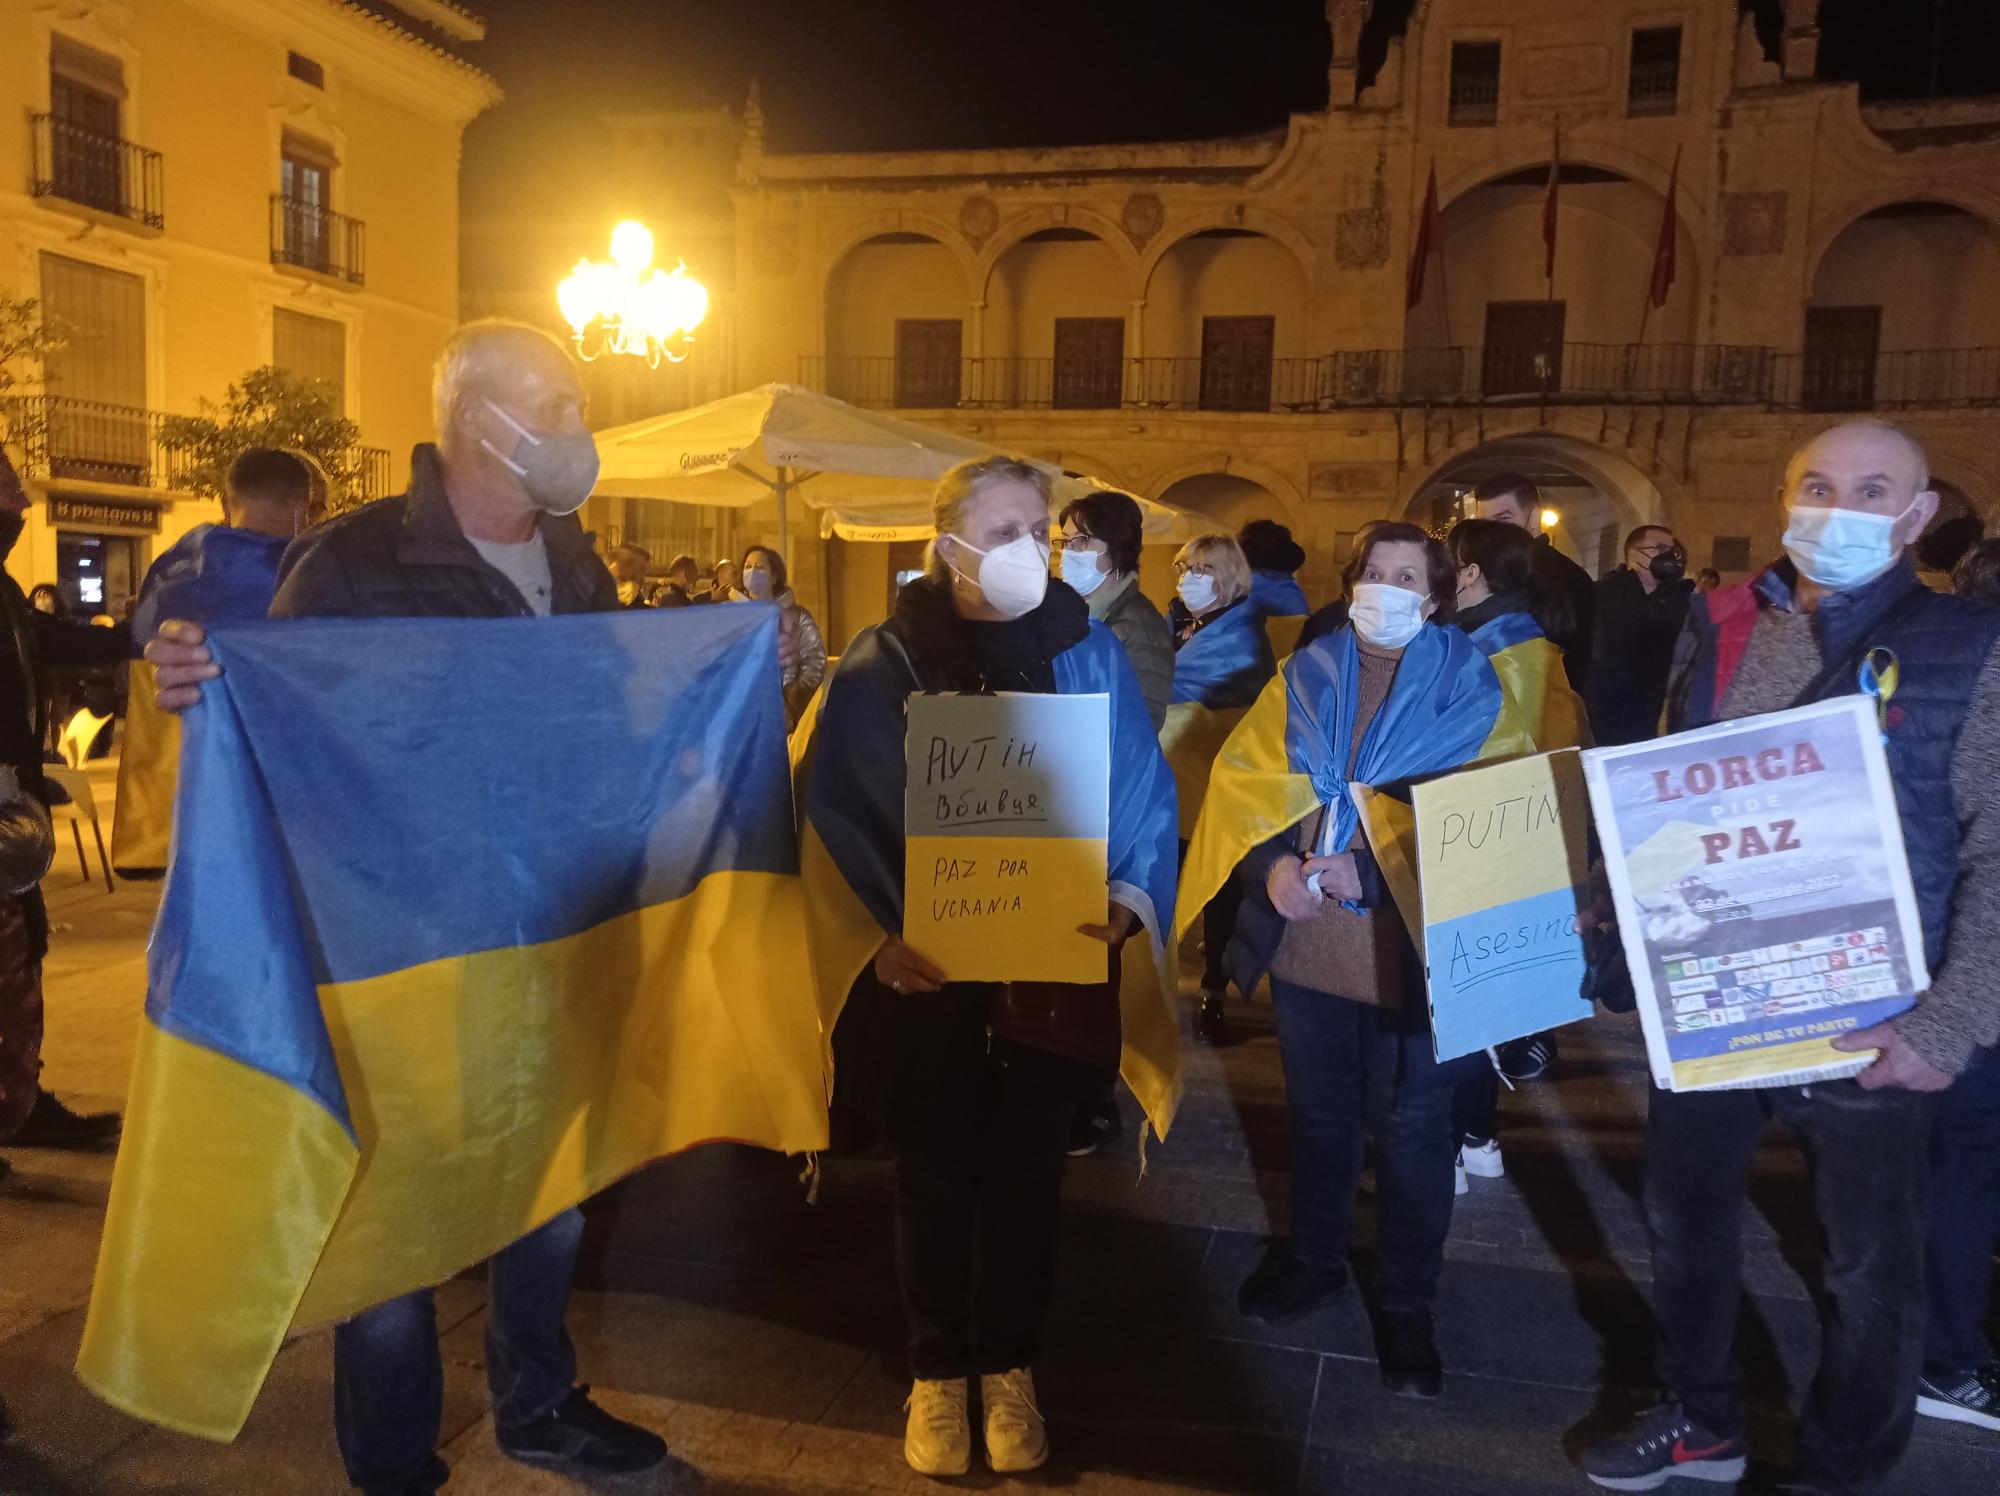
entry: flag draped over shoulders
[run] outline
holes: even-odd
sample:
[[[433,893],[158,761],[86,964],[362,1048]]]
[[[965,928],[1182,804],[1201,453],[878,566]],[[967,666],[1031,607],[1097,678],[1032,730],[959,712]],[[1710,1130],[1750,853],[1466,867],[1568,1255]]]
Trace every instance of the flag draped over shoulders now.
[[[1479,627],[1468,636],[1491,662],[1504,696],[1500,715],[1479,755],[1482,760],[1593,745],[1584,705],[1568,682],[1561,651],[1543,633],[1530,613],[1518,612],[1499,615]]]
[[[1175,929],[1184,934],[1250,849],[1287,830],[1320,806],[1328,806],[1334,821],[1333,851],[1350,847],[1358,822],[1348,784],[1386,785],[1441,772],[1474,760],[1492,734],[1503,704],[1500,683],[1481,651],[1458,630],[1427,624],[1403,651],[1390,691],[1354,751],[1353,732],[1359,688],[1359,651],[1351,625],[1320,637],[1291,655],[1228,739],[1216,760],[1208,792],[1182,871]]]
[[[880,626],[858,636],[829,680],[818,713],[792,740],[803,815],[801,864],[807,895],[815,985],[823,1028],[830,1034],[851,989],[886,937],[902,931],[904,883],[905,699],[919,686],[905,644]],[[1109,895],[1138,913],[1149,959],[1120,962],[1121,1072],[1157,1133],[1165,1137],[1180,1095],[1178,1034],[1168,933],[1178,876],[1172,783],[1129,661],[1109,628],[1092,621],[1084,638],[1052,660],[1057,694],[1110,696],[1110,816],[1107,847]]]
[[[1222,612],[1182,644],[1176,655],[1172,697],[1158,737],[1176,782],[1179,838],[1190,837],[1208,786],[1210,768],[1222,744],[1272,676],[1276,664],[1264,614],[1247,599]]]
[[[825,1146],[824,1072],[804,953],[773,610],[744,608],[496,620],[306,620],[222,626],[209,636],[223,673],[186,721],[176,851],[149,955],[149,1002],[78,1371],[96,1392],[124,1410],[193,1434],[234,1437],[288,1328],[337,1320],[466,1268],[649,1160],[705,1140],[730,1139],[796,1152]]]
[[[252,530],[203,524],[191,530],[153,563],[142,586],[131,627],[134,658],[129,665],[128,705],[122,736],[112,848],[114,865],[121,873],[156,872],[167,867],[180,739],[178,720],[154,705],[153,667],[138,656],[165,620],[185,620],[208,626],[265,617],[275,590],[278,568],[288,540]]]

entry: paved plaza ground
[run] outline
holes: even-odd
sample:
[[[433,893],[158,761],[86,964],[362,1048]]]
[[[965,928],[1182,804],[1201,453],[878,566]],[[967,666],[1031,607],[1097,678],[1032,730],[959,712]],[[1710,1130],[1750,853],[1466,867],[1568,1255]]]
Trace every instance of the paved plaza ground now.
[[[1651,1358],[1647,1254],[1636,1196],[1642,1164],[1644,1053],[1633,1021],[1603,1019],[1565,1032],[1560,1082],[1502,1098],[1507,1178],[1477,1182],[1456,1211],[1439,1323],[1448,1391],[1435,1405],[1389,1399],[1379,1388],[1364,1309],[1354,1297],[1288,1330],[1264,1330],[1238,1317],[1234,1298],[1287,1194],[1284,1093],[1268,1006],[1233,1007],[1234,1045],[1188,1052],[1187,1101],[1141,1181],[1130,1126],[1116,1151],[1072,1166],[1061,1285],[1039,1381],[1056,1453],[1050,1469],[1019,1482],[979,1474],[948,1484],[976,1490],[1037,1487],[1091,1496],[1208,1491],[1357,1496],[1535,1495],[1589,1491],[1566,1452],[1646,1400]],[[900,1460],[904,1375],[890,1253],[888,1164],[877,1158],[829,1159],[817,1203],[809,1206],[791,1161],[718,1146],[660,1164],[591,1203],[582,1279],[571,1317],[585,1377],[607,1407],[664,1431],[682,1463],[656,1475],[594,1487],[618,1493],[864,1493],[936,1491]],[[101,1405],[71,1376],[111,1174],[112,1157],[15,1149],[0,1194],[0,1383],[17,1431],[0,1450],[0,1496],[282,1496],[345,1490],[330,1430],[330,1336],[306,1332],[285,1347],[242,1439],[228,1448],[153,1429]],[[49,883],[57,932],[48,970],[48,1084],[75,1104],[120,1105],[141,1020],[144,948],[158,886],[83,884],[66,848]],[[1781,1460],[1817,1341],[1807,1286],[1819,1253],[1799,1156],[1775,1136],[1759,1160],[1742,1337],[1755,1399],[1754,1453]],[[541,1494],[579,1488],[506,1462],[495,1449],[483,1391],[483,1283],[469,1276],[440,1292],[452,1492]],[[1916,1444],[1890,1491],[1917,1496],[2000,1494],[2000,1438],[1921,1419]],[[1365,1210],[1358,1250],[1365,1278],[1370,1226]]]

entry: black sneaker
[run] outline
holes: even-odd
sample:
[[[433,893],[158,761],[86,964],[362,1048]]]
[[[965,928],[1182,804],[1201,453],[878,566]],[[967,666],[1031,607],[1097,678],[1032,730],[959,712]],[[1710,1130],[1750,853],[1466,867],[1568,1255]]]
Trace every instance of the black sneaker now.
[[[1919,1379],[1916,1407],[1920,1414],[1944,1420],[1969,1424],[1991,1430],[2000,1430],[2000,1361],[1993,1361],[1973,1371],[1947,1375],[1933,1375],[1927,1371]]]
[[[1557,1051],[1556,1039],[1553,1033],[1542,1033],[1504,1043],[1496,1049],[1499,1073],[1512,1083],[1520,1084],[1542,1078],[1553,1065]]]
[[[1741,1438],[1722,1438],[1692,1420],[1678,1403],[1666,1403],[1645,1412],[1632,1427],[1585,1450],[1580,1459],[1585,1475],[1598,1486],[1621,1491],[1651,1491],[1676,1478],[1731,1484],[1741,1481],[1747,1466],[1745,1444]]]
[[[1205,988],[1201,994],[1195,1020],[1194,1031],[1197,1042],[1210,1047],[1222,1047],[1228,1043],[1227,1024],[1225,1013],[1225,992]]]
[[[503,1454],[519,1462],[565,1472],[633,1473],[661,1464],[668,1451],[664,1440],[652,1432],[608,1414],[587,1398],[588,1387],[578,1386],[553,1411],[529,1423],[496,1427],[496,1440]]]
[[[1327,1269],[1298,1261],[1285,1246],[1274,1244],[1267,1249],[1263,1260],[1239,1289],[1239,1311],[1252,1321],[1269,1326],[1285,1325],[1301,1320],[1340,1297],[1349,1283],[1346,1269]]]
[[[1121,1129],[1121,1121],[1115,1105],[1110,1103],[1088,1103],[1078,1107],[1072,1126],[1067,1155],[1072,1158],[1090,1156],[1117,1137]]]
[[[1378,1362],[1385,1388],[1394,1395],[1427,1400],[1441,1397],[1443,1369],[1435,1340],[1433,1318],[1428,1310],[1385,1310],[1380,1313],[1376,1330]]]
[[[50,1093],[43,1091],[38,1094],[24,1122],[4,1143],[11,1146],[57,1149],[86,1148],[117,1138],[122,1120],[117,1112],[82,1114],[74,1113]]]

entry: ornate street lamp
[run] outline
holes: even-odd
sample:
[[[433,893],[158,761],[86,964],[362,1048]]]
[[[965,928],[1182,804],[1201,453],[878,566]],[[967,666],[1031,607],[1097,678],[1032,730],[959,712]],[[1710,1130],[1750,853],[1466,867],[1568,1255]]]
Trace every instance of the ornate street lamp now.
[[[611,352],[646,359],[650,367],[684,360],[694,331],[707,316],[708,291],[678,263],[670,273],[653,266],[654,241],[649,229],[635,220],[619,222],[611,234],[609,264],[582,259],[557,288],[558,305],[580,356],[589,362]]]

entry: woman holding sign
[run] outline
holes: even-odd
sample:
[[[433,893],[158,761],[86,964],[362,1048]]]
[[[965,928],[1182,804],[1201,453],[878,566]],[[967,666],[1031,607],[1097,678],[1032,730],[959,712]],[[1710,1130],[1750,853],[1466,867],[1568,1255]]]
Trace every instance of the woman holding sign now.
[[[1384,881],[1360,836],[1350,785],[1385,786],[1442,772],[1477,760],[1502,717],[1502,686],[1480,648],[1447,622],[1455,609],[1456,572],[1444,547],[1412,524],[1377,525],[1348,566],[1349,622],[1294,652],[1223,747],[1185,865],[1175,928],[1185,930],[1224,881],[1239,879],[1245,893],[1228,954],[1231,977],[1244,992],[1270,974],[1291,1112],[1292,1238],[1274,1243],[1238,1295],[1245,1315],[1273,1325],[1303,1318],[1345,1290],[1350,1230],[1366,1135],[1374,1137],[1379,1207],[1377,1354],[1386,1386],[1400,1395],[1435,1398],[1443,1388],[1432,1318],[1454,1194],[1453,1090],[1466,1063],[1435,1061],[1420,966]]]
[[[1190,540],[1176,556],[1177,594],[1185,621],[1177,633],[1172,699],[1159,737],[1177,784],[1180,839],[1190,839],[1208,786],[1211,765],[1226,738],[1271,677],[1276,666],[1262,611],[1251,603],[1252,570],[1236,538],[1215,533]],[[1236,917],[1235,886],[1224,885],[1205,909],[1205,970],[1194,1032],[1205,1044],[1218,1045],[1226,1041],[1224,1010],[1227,982],[1222,956]]]
[[[818,992],[829,1031],[845,1004],[840,1050],[844,1092],[860,1077],[882,1107],[897,1155],[896,1245],[914,1385],[907,1409],[906,1460],[925,1475],[963,1474],[970,1462],[969,1378],[979,1377],[987,1463],[1000,1472],[1036,1469],[1049,1453],[1031,1372],[1053,1286],[1059,1193],[1073,1113],[1121,1067],[1155,1128],[1164,1134],[1178,1091],[1178,1061],[1164,937],[1175,886],[1174,788],[1123,648],[1070,588],[1049,588],[1049,485],[1041,470],[1008,458],[962,463],[939,482],[927,574],[903,588],[891,619],[858,635],[834,673],[801,767],[806,814],[802,858]],[[1107,895],[1077,932],[1105,944],[1095,984],[962,979],[905,938],[906,710],[914,693],[1015,693],[1108,698]],[[1003,947],[989,959],[1026,964],[1040,953]],[[933,740],[915,766],[927,786],[934,767]]]

